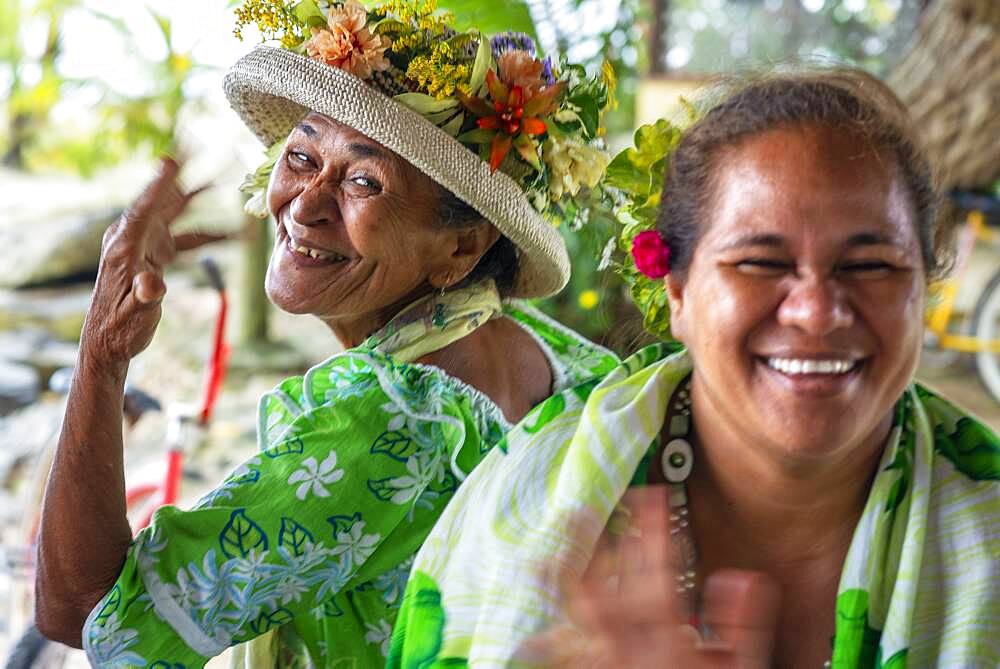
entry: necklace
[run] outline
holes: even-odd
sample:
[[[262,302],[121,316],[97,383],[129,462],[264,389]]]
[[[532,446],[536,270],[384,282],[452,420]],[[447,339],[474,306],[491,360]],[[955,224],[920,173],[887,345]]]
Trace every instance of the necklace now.
[[[694,620],[697,610],[696,584],[697,572],[697,551],[690,528],[686,482],[692,471],[694,462],[693,451],[689,438],[691,427],[691,382],[689,377],[675,392],[672,402],[672,408],[668,433],[669,439],[660,457],[660,467],[669,489],[671,544],[673,551],[676,590],[685,607],[685,617]]]
[[[660,461],[661,471],[668,484],[670,510],[670,530],[677,595],[681,600],[685,616],[704,639],[714,639],[714,634],[701,618],[697,590],[697,548],[691,531],[686,483],[693,469],[694,460],[690,437],[692,418],[691,377],[688,377],[676,390],[671,400],[670,422],[668,431],[669,439],[661,454]],[[827,660],[823,665],[824,669],[831,667],[831,661]]]

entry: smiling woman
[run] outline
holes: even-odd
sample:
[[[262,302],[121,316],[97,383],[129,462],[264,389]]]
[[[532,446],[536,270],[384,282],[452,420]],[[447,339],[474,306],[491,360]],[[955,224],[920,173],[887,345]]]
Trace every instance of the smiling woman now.
[[[567,248],[552,224],[566,207],[576,211],[585,188],[596,186],[608,161],[595,138],[597,112],[608,105],[608,82],[571,65],[556,73],[525,36],[458,33],[429,3],[394,0],[367,9],[356,1],[324,3],[249,0],[236,11],[241,25],[254,21],[284,48],[261,46],[235,64],[223,83],[231,104],[273,158],[251,178],[276,226],[276,241],[265,280],[269,298],[287,312],[316,316],[328,325],[345,350],[262,396],[259,408],[259,450],[190,510],[163,508],[134,540],[125,517],[120,428],[123,384],[129,361],[149,344],[159,320],[164,267],[175,255],[171,225],[193,196],[178,185],[179,164],[165,160],[161,173],[123,218],[108,233],[57,454],[46,492],[39,552],[37,624],[45,635],[84,648],[94,666],[201,666],[228,647],[238,645],[237,659],[253,666],[376,666],[383,665],[413,555],[463,480],[523,416],[546,398],[613,369],[617,358],[518,300],[557,293],[569,279]],[[584,102],[594,113],[585,121],[571,109]],[[589,169],[569,171],[584,156]]]
[[[461,489],[416,557],[394,640],[392,667],[443,665],[550,667],[813,667],[998,666],[1000,657],[1000,439],[980,422],[911,380],[920,348],[926,283],[947,264],[947,231],[937,228],[929,166],[915,143],[903,107],[883,84],[860,72],[842,70],[779,74],[735,81],[677,141],[669,153],[657,229],[641,231],[632,247],[638,270],[660,280],[675,341],[640,350],[599,382],[549,399],[508,434],[505,451],[491,453]],[[647,128],[636,134],[644,143],[659,130]]]

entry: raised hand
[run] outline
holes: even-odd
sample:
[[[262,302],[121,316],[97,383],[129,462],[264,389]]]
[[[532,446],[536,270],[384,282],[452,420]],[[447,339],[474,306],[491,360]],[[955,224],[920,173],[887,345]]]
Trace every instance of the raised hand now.
[[[172,159],[164,159],[156,177],[117,222],[109,227],[103,238],[101,258],[93,296],[81,338],[81,348],[92,361],[119,369],[150,344],[161,315],[160,303],[166,291],[163,275],[164,267],[172,261],[177,251],[190,243],[190,239],[175,238],[170,228],[193,198],[204,189],[184,192],[177,179],[180,165]]]
[[[677,594],[674,565],[671,560],[668,501],[665,486],[631,489],[623,501],[630,512],[630,526],[624,537],[614,538],[605,533],[584,576],[579,582],[567,584],[567,608],[571,622],[534,637],[525,646],[523,656],[531,665],[562,669],[587,669],[607,666],[625,669],[679,668],[692,669],[763,669],[771,666],[780,597],[778,586],[764,574],[734,570],[718,571],[707,578],[702,595],[702,618],[712,637],[706,641],[691,624],[683,601]]]

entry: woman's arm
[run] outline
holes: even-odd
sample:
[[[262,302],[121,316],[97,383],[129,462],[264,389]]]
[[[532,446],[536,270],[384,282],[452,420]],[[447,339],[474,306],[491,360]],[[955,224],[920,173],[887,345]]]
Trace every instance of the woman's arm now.
[[[173,160],[165,160],[158,175],[130,209],[105,234],[94,292],[81,337],[80,351],[58,445],[45,493],[39,538],[36,583],[36,625],[45,636],[75,647],[81,647],[81,629],[90,610],[115,582],[131,540],[131,531],[126,517],[122,445],[122,421],[124,382],[130,360],[149,345],[160,318],[160,302],[166,290],[161,273],[176,251],[169,226],[182,212],[194,193],[182,193],[176,180],[179,167]]]
[[[112,368],[94,360],[81,348],[56,454],[46,487],[38,549],[38,567],[36,577],[36,625],[45,636],[74,647],[81,647],[81,629],[88,613],[115,581],[131,540],[131,530],[125,515],[125,503],[122,446],[122,403],[126,367]]]

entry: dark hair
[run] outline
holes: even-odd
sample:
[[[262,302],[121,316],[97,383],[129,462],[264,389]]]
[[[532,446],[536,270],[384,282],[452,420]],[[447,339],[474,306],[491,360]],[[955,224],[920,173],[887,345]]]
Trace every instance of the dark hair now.
[[[472,271],[457,285],[462,286],[490,278],[494,280],[501,296],[508,296],[513,289],[519,264],[517,248],[511,240],[501,234],[495,243],[486,251]],[[464,228],[489,224],[478,211],[441,185],[438,211],[440,224],[446,227]]]
[[[918,142],[905,106],[886,85],[874,77],[859,70],[843,68],[745,76],[721,84],[709,110],[685,132],[670,160],[665,179],[657,228],[671,249],[671,271],[684,279],[703,229],[701,223],[714,195],[714,175],[725,151],[730,150],[742,140],[782,127],[813,124],[833,127],[863,137],[875,148],[887,151],[893,156],[911,198],[927,279],[934,279],[947,271],[952,255],[949,231],[939,224],[936,215],[938,200],[929,163]]]

